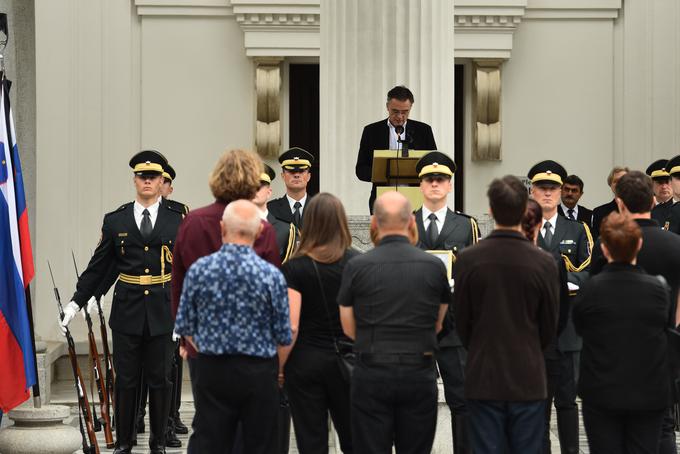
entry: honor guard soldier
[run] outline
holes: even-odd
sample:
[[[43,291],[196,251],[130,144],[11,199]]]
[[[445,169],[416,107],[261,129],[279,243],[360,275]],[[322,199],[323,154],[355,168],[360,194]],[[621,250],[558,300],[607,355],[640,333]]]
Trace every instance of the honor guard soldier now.
[[[273,219],[279,221],[287,225],[289,230],[288,235],[284,235],[285,229],[281,226],[276,228],[278,245],[282,251],[282,262],[288,258],[298,242],[298,236],[303,227],[303,217],[304,209],[308,196],[306,189],[311,176],[310,171],[314,158],[309,152],[300,148],[294,147],[281,154],[278,159],[282,167],[282,178],[286,187],[286,193],[283,197],[268,202],[267,207],[269,212],[268,219],[274,225]]]
[[[260,180],[260,188],[252,202],[260,209],[262,219],[270,223],[274,228],[276,235],[276,240],[279,250],[281,262],[287,261],[291,254],[298,238],[298,230],[294,225],[277,218],[268,210],[267,203],[272,194],[271,184],[276,175],[274,170],[268,165],[263,163],[264,171],[261,175]]]
[[[680,200],[680,154],[670,159],[666,165],[665,169],[670,176],[670,181],[672,192],[671,205],[668,210],[668,214],[666,219],[662,226],[665,229],[677,234],[680,234],[680,206],[678,203]]]
[[[474,218],[465,214],[453,211],[447,207],[447,198],[452,189],[452,178],[456,168],[454,161],[444,153],[434,151],[425,155],[417,162],[416,167],[420,180],[420,188],[424,198],[422,207],[415,212],[415,216],[418,232],[418,247],[425,250],[449,250],[455,255],[465,248],[478,242],[479,230]],[[444,386],[446,400],[451,412],[452,429],[455,454],[472,452],[469,443],[467,413],[464,397],[464,372],[466,360],[466,352],[454,327],[439,342],[439,350],[437,354],[437,362]],[[450,315],[454,315],[450,306]]]
[[[170,308],[170,283],[172,271],[172,253],[176,233],[184,213],[161,198],[163,165],[158,152],[142,151],[129,160],[134,172],[136,200],[121,206],[104,217],[101,239],[86,269],[79,278],[72,300],[65,309],[62,325],[66,326],[97,289],[113,263],[119,275],[114,292],[109,323],[113,336],[116,397],[115,415],[117,440],[115,454],[127,454],[131,452],[137,402],[136,391],[142,371],[149,389],[150,447],[152,454],[165,453],[165,431],[169,413],[168,398],[170,391],[168,379],[170,372],[173,350],[172,338],[173,320]]]
[[[671,179],[670,175],[665,169],[668,163],[668,159],[659,159],[648,166],[645,173],[652,178],[655,201],[655,205],[651,211],[652,219],[656,220],[659,225],[663,227],[667,220],[671,209],[673,205],[673,194],[670,181]]]
[[[542,208],[543,218],[538,240],[538,246],[562,260],[567,270],[567,278],[573,292],[588,279],[588,270],[591,260],[593,241],[590,231],[586,223],[572,220],[558,214],[557,208],[561,198],[561,187],[568,174],[562,165],[554,161],[547,160],[540,162],[531,168],[528,174],[531,184],[531,196]],[[577,393],[576,382],[579,354],[583,341],[576,334],[571,317],[571,307],[568,320],[564,330],[558,339],[557,345],[551,345],[545,353],[548,376],[548,406],[546,407],[545,452],[550,452],[549,437],[548,433],[550,413],[553,397],[557,415],[558,435],[562,452],[578,454],[579,450]]]

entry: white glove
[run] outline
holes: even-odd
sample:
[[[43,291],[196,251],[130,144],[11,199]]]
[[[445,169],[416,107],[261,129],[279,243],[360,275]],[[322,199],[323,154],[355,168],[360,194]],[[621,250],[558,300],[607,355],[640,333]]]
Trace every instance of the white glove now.
[[[454,293],[455,282],[453,278],[449,280],[449,285],[451,293]]]
[[[80,306],[72,300],[66,306],[63,311],[64,315],[60,323],[60,328],[63,334],[66,335],[68,325],[80,310]]]
[[[83,318],[86,318],[86,311],[88,313],[87,314],[94,315],[98,314],[97,303],[96,299],[94,296],[89,299],[85,308],[86,309],[82,311],[82,314]]]
[[[176,342],[182,337],[173,330],[172,337],[172,341],[174,342]]]

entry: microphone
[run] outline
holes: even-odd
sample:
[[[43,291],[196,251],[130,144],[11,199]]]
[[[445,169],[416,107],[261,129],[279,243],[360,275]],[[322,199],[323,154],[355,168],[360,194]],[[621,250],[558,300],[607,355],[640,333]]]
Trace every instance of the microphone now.
[[[403,125],[397,125],[399,126],[395,126],[395,132],[397,133],[398,137],[397,141],[402,144],[402,150],[401,157],[408,157],[409,141],[408,137],[407,136],[403,139],[400,137],[403,132],[404,134],[404,129]]]

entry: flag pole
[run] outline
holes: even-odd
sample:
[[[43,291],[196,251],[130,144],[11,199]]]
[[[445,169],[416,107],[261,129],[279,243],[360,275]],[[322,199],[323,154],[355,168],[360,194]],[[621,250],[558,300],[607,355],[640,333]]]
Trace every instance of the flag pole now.
[[[39,383],[39,377],[37,363],[37,355],[35,339],[32,305],[32,301],[30,291],[30,284],[25,290],[26,302],[30,332],[33,351],[33,360],[36,373],[35,378],[35,383],[32,387],[33,401],[35,408],[41,408],[40,388]]]

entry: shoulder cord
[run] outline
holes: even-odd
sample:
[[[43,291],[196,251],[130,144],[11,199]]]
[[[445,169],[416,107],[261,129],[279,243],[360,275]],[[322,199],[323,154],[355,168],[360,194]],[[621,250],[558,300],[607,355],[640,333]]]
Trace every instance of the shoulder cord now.
[[[585,222],[582,222],[583,226],[585,230],[587,241],[587,247],[588,255],[587,259],[582,262],[580,266],[576,267],[566,255],[562,254],[566,268],[568,272],[580,272],[590,265],[591,261],[592,253],[594,242],[592,235],[589,228]]]

